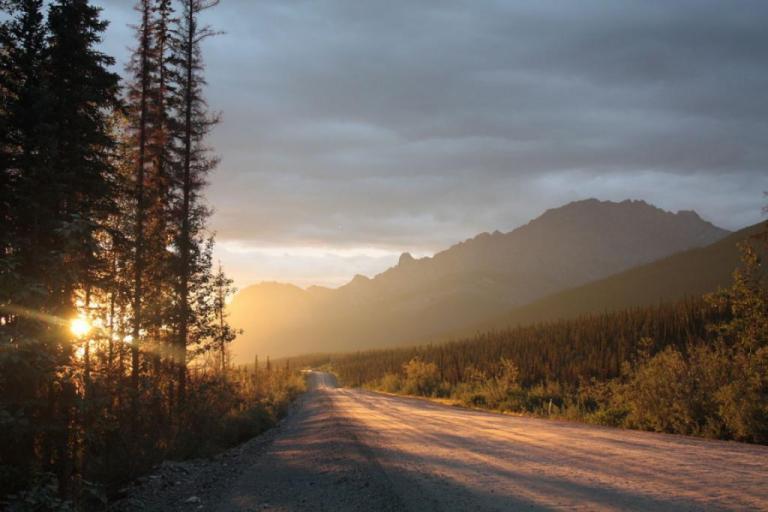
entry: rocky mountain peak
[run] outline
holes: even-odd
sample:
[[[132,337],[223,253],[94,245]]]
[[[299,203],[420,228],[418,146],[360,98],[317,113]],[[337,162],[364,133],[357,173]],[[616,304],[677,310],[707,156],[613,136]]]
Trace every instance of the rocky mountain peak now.
[[[405,252],[400,255],[398,262],[398,266],[403,266],[411,263],[415,261],[415,260],[412,255],[408,252]]]

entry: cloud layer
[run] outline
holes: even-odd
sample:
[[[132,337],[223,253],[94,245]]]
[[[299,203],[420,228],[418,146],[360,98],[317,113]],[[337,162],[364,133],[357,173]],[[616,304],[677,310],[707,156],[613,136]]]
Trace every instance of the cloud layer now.
[[[361,270],[370,274],[394,262],[400,250],[428,253],[481,231],[509,230],[547,209],[584,196],[606,199],[642,198],[668,210],[693,209],[722,227],[737,228],[761,219],[762,190],[768,189],[768,65],[768,3],[761,1],[564,1],[497,2],[392,0],[387,2],[274,0],[224,0],[206,19],[227,33],[206,44],[210,104],[224,116],[211,141],[223,159],[209,189],[222,260],[242,285],[259,278],[339,283]],[[109,50],[124,60],[134,14],[124,0],[104,0],[105,16],[113,21],[105,41]],[[308,255],[314,250],[326,255],[318,259]]]

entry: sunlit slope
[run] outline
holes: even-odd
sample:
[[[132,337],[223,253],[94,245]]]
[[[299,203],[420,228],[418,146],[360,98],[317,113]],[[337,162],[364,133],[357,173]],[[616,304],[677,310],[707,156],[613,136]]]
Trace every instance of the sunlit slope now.
[[[464,329],[503,314],[513,308],[542,298],[690,248],[705,246],[725,236],[729,233],[705,221],[693,212],[667,212],[641,201],[605,202],[592,199],[573,203],[549,211],[525,225],[508,233],[483,233],[428,258],[416,259],[405,253],[396,266],[372,278],[358,276],[337,290],[315,287],[305,290],[290,285],[265,283],[246,288],[236,296],[230,308],[232,324],[246,330],[232,347],[238,361],[251,361],[255,355],[285,356],[313,352],[344,351],[424,341],[446,332]]]
[[[486,328],[530,324],[538,322],[572,318],[591,313],[605,312],[674,301],[685,297],[699,296],[730,284],[733,272],[740,260],[739,243],[751,241],[758,246],[754,237],[765,230],[765,224],[761,223],[736,232],[721,240],[706,247],[685,251],[649,264],[643,265],[588,284],[563,291],[518,308],[489,322],[477,326],[475,330],[482,330]]]

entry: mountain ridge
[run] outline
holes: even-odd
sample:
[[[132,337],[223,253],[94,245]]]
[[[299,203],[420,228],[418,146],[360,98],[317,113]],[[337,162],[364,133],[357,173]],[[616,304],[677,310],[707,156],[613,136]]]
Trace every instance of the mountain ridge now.
[[[632,268],[596,281],[561,291],[528,304],[518,307],[499,316],[460,332],[445,333],[441,338],[455,337],[484,331],[552,321],[567,320],[590,314],[599,314],[664,303],[671,303],[689,297],[697,297],[730,285],[733,273],[741,262],[740,244],[749,243],[755,246],[767,229],[764,221],[737,231],[710,245],[679,252],[656,261]],[[759,253],[764,253],[766,249],[757,247]]]
[[[527,223],[509,232],[484,232],[460,242],[430,257],[415,258],[408,252],[402,253],[397,264],[372,277],[358,275],[339,288],[281,286],[277,283],[256,284],[238,293],[230,306],[233,326],[245,328],[246,334],[235,343],[235,354],[248,361],[250,353],[289,355],[305,352],[366,348],[383,344],[396,344],[467,326],[563,290],[584,284],[681,251],[710,244],[728,235],[728,231],[717,227],[690,211],[669,212],[637,200],[617,202],[587,199],[551,209]]]

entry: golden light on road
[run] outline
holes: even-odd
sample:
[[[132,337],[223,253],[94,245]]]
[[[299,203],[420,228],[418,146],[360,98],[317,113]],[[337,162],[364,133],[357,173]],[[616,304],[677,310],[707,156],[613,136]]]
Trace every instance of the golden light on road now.
[[[72,319],[70,323],[70,330],[76,337],[80,338],[86,335],[91,330],[91,326],[87,320],[81,317],[77,317],[79,318]]]

